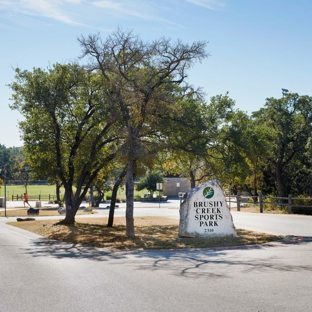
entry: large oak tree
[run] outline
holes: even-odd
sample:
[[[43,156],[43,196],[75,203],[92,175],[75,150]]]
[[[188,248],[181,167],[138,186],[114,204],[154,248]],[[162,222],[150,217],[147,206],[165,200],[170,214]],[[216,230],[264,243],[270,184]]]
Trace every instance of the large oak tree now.
[[[184,88],[188,87],[186,83],[187,71],[194,62],[208,56],[205,50],[206,42],[195,42],[191,45],[183,43],[178,39],[175,43],[169,39],[163,38],[150,42],[145,42],[131,32],[118,29],[104,40],[97,34],[79,38],[83,53],[83,57],[88,56],[90,60],[90,69],[102,72],[105,82],[104,87],[109,83],[116,105],[116,113],[121,114],[127,135],[125,141],[124,153],[127,159],[126,188],[127,201],[126,206],[126,232],[129,237],[134,237],[133,201],[134,197],[134,178],[137,165],[141,157],[147,153],[143,142],[157,127],[157,120],[161,115],[168,114],[173,110],[176,104],[176,98],[174,94],[174,87],[178,85]],[[157,131],[161,132],[160,126]]]
[[[296,93],[284,93],[282,97],[278,99],[274,98],[269,98],[266,100],[265,107],[256,112],[254,112],[252,116],[256,123],[268,128],[269,132],[269,154],[266,160],[267,164],[266,171],[275,183],[278,196],[285,197],[290,193],[295,192],[296,177],[299,176],[307,181],[311,185],[311,174],[309,169],[304,175],[301,170],[305,166],[311,167],[311,163],[306,158],[306,154],[309,140],[311,136],[312,126],[312,98],[308,96],[301,96]]]
[[[15,69],[15,79],[10,85],[13,92],[11,109],[18,109],[25,119],[19,123],[24,143],[24,152],[28,162],[34,171],[54,179],[61,181],[65,189],[66,216],[62,223],[67,224],[74,223],[76,213],[89,188],[99,172],[108,162],[112,160],[117,150],[116,141],[120,133],[117,126],[120,117],[114,108],[114,103],[108,93],[102,76],[97,73],[89,72],[77,64],[70,64],[64,65],[56,64],[46,70],[35,68],[31,71]]]

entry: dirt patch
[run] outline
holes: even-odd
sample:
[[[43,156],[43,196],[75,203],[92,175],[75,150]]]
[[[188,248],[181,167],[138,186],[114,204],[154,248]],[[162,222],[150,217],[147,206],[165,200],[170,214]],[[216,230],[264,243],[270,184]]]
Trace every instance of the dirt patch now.
[[[135,231],[136,237],[132,239],[126,236],[125,218],[114,218],[114,227],[107,227],[107,218],[79,218],[74,225],[61,225],[53,226],[56,220],[44,220],[20,222],[12,222],[8,224],[39,234],[48,238],[75,244],[87,245],[97,247],[105,247],[117,249],[130,249],[134,248],[149,249],[171,249],[224,247],[237,246],[256,244],[262,244],[282,239],[278,236],[238,229],[237,230],[238,237],[230,237],[202,239],[198,238],[178,238],[178,219],[162,217],[135,217]]]

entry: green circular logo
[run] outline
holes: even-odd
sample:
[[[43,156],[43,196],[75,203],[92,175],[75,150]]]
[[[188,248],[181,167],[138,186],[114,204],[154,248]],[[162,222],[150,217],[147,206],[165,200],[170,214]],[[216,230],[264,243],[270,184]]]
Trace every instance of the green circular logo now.
[[[214,196],[214,192],[213,188],[209,187],[206,187],[203,191],[203,196],[207,199],[209,199],[213,197]]]

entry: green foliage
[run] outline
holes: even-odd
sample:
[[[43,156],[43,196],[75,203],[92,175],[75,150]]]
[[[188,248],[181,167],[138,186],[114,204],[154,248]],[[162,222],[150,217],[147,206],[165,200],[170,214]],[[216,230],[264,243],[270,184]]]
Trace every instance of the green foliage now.
[[[150,173],[138,183],[136,185],[136,189],[139,191],[145,189],[146,189],[152,194],[156,191],[156,187],[157,183],[163,183],[164,179],[162,174],[158,172],[152,172]]]
[[[291,213],[294,214],[308,215],[312,215],[312,208],[308,207],[310,208],[300,207],[291,207]]]
[[[79,38],[83,56],[91,56],[90,71],[77,64],[54,64],[46,70],[35,68],[31,71],[15,68],[15,80],[9,85],[13,92],[11,108],[19,111],[25,118],[19,124],[25,144],[23,148],[6,148],[0,144],[0,167],[7,167],[7,178],[23,180],[26,187],[31,174],[33,178],[44,177],[51,183],[65,186],[67,204],[77,208],[92,184],[98,191],[99,197],[108,191],[106,181],[118,179],[120,172],[126,169],[128,219],[132,220],[134,189],[134,176],[143,176],[146,170],[155,170],[156,164],[164,171],[189,178],[192,187],[208,179],[219,179],[223,185],[231,183],[233,190],[239,184],[250,193],[257,194],[259,189],[265,192],[285,196],[289,193],[296,195],[303,193],[312,194],[312,98],[294,93],[284,93],[281,99],[268,98],[263,108],[249,116],[242,111],[234,110],[235,103],[227,94],[212,96],[207,104],[199,90],[195,90],[186,83],[187,69],[196,61],[207,57],[205,42],[195,42],[190,46],[179,41],[175,43],[163,38],[152,43],[146,42],[129,32],[119,30],[103,40],[97,35]],[[137,186],[138,190],[146,188],[152,193],[156,190],[156,183],[162,182],[162,176],[154,172],[146,176]]]
[[[112,195],[110,194],[106,194],[105,198],[106,196],[106,200],[111,200],[112,199]],[[120,198],[116,198],[116,202],[119,203],[121,202]]]
[[[180,40],[173,42],[169,39],[163,38],[150,42],[144,42],[137,36],[133,35],[131,31],[123,31],[119,29],[103,40],[97,35],[78,38],[83,50],[83,56],[90,56],[93,61],[92,67],[100,71],[106,83],[110,85],[113,91],[111,95],[116,104],[115,109],[122,117],[124,138],[122,149],[123,161],[127,168],[126,174],[127,192],[127,209],[126,213],[127,225],[127,233],[128,237],[134,237],[133,210],[134,188],[134,178],[139,163],[154,158],[155,152],[163,149],[166,142],[160,120],[171,114],[175,110],[178,102],[174,92],[177,86],[181,86],[185,89],[190,88],[185,82],[187,71],[194,62],[208,56],[205,50],[207,42],[195,42],[191,45],[183,44]]]
[[[295,214],[312,215],[312,199],[307,196],[309,195],[304,194],[296,196],[297,199],[292,199],[292,204],[294,205],[303,206],[307,206],[305,207],[291,207],[291,213]],[[299,199],[300,197],[302,199]]]
[[[233,112],[234,101],[229,98],[228,94],[211,97],[210,103],[205,103],[197,93],[190,92],[185,95],[180,103],[179,109],[174,117],[170,122],[172,133],[168,134],[171,143],[167,145],[170,149],[170,153],[166,152],[164,155],[163,168],[168,172],[174,174],[178,174],[189,179],[191,183],[191,187],[195,187],[195,185],[209,179],[217,177],[220,179],[221,175],[220,173],[224,171],[221,165],[220,148],[218,141],[221,132],[221,125],[227,123]]]
[[[134,196],[134,198],[141,198],[141,194],[139,193],[135,193]]]
[[[49,177],[50,181],[61,182],[65,189],[66,194],[65,198],[67,206],[74,207],[70,223],[81,202],[98,173],[113,159],[117,149],[115,142],[118,138],[118,126],[119,116],[114,110],[109,89],[102,88],[104,84],[101,74],[88,72],[82,67],[76,64],[69,64],[65,65],[55,64],[47,70],[36,68],[31,71],[21,71],[19,68],[15,69],[15,80],[10,86],[13,91],[13,103],[11,107],[20,111],[26,120],[19,122],[25,144],[23,150],[27,161],[36,175]]]
[[[22,167],[24,163],[24,156],[22,152],[21,148],[14,147],[12,148],[7,148],[3,145],[0,144],[0,168],[1,172],[0,175],[3,179],[4,177],[4,169],[6,169],[6,177],[7,181],[15,178],[17,172],[19,172],[20,167]]]
[[[266,160],[265,170],[267,177],[273,179],[276,185],[278,195],[283,198],[289,194],[295,195],[301,193],[309,193],[311,186],[311,162],[307,153],[307,148],[312,129],[312,117],[311,113],[312,109],[312,97],[304,96],[300,96],[295,93],[284,94],[281,99],[269,98],[266,101],[265,108],[253,113],[253,118],[257,124],[267,128],[268,138],[268,151],[267,155],[263,155]],[[301,181],[308,181],[305,185]]]

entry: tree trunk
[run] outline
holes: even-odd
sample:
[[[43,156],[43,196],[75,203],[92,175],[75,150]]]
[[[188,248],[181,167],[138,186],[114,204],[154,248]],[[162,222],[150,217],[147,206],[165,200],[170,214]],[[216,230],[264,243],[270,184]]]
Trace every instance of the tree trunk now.
[[[131,238],[135,238],[134,227],[133,211],[134,207],[134,166],[133,161],[129,160],[128,163],[126,175],[127,182],[126,183],[126,231],[126,235]]]
[[[195,188],[196,184],[195,186],[195,177],[193,172],[191,169],[190,174],[190,179],[191,189]]]
[[[74,209],[70,206],[66,207],[66,214],[65,219],[64,219],[57,223],[55,224],[73,224],[75,223],[75,219],[76,211],[74,211]]]
[[[58,203],[62,202],[61,201],[60,194],[60,189],[62,185],[62,183],[58,184],[60,183],[56,182],[56,198]]]
[[[98,191],[98,196],[97,207],[99,207],[100,203],[103,201],[105,193],[100,191]]]
[[[254,192],[253,197],[254,195],[253,199],[254,203],[257,203],[258,199],[256,198],[258,198],[257,185],[257,179],[256,170],[254,173],[254,179],[253,184]]]
[[[279,193],[279,197],[286,197],[285,190],[284,181],[283,183],[282,177],[282,173],[280,161],[279,160],[276,164],[276,168],[275,173],[276,177],[276,181]]]
[[[122,182],[124,177],[125,177],[127,170],[126,172],[126,167],[119,176],[113,188],[111,201],[109,215],[107,227],[111,227],[113,226],[114,216],[115,207],[117,194],[118,189]]]
[[[66,212],[65,219],[61,220],[61,221],[56,223],[56,225],[61,224],[74,224],[75,222],[75,216],[78,210],[80,203],[77,199],[77,198],[73,196],[72,188],[67,187],[66,189],[65,187],[65,200]]]
[[[90,188],[90,197],[91,207],[95,206],[94,205],[94,198],[93,189],[93,185],[91,185]]]

